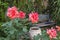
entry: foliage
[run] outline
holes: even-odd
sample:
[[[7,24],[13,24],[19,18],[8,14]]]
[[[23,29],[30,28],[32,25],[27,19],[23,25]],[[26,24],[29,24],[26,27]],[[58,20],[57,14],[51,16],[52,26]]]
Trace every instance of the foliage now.
[[[0,0],[0,21],[5,21],[5,15],[7,7],[8,7],[8,3],[7,2],[3,2]]]
[[[17,19],[15,19],[9,22],[6,22],[5,24],[3,24],[1,29],[2,32],[1,32],[1,35],[3,33],[4,35],[2,35],[2,36],[4,39],[3,39],[0,37],[1,40],[21,40],[22,39],[28,40],[28,34],[26,32],[28,32],[28,30],[27,30],[27,26],[26,26],[28,24],[26,23],[27,22],[26,20],[22,20],[22,22],[20,21],[20,19],[17,20]],[[27,37],[25,38],[25,37]],[[23,24],[24,24],[24,25]],[[4,32],[4,33],[3,32]],[[22,38],[21,37],[22,37]]]
[[[2,22],[6,22],[4,21],[8,20],[5,14],[8,7],[10,7],[14,6],[18,7],[19,10],[22,10],[28,14],[29,13],[32,11],[37,11],[38,13],[42,13],[42,12],[45,8],[44,9],[44,5],[42,5],[43,1],[41,0],[36,1],[36,0],[34,1],[36,2],[32,2],[32,0],[23,0],[25,1],[21,0],[0,0],[0,14],[1,12],[0,18]]]
[[[49,0],[49,4],[48,8],[51,19],[55,21],[57,25],[60,25],[60,15],[59,17],[60,13],[60,10],[59,12],[60,8],[60,0]]]
[[[11,21],[9,21],[0,26],[3,26],[1,27],[1,34],[4,33],[4,35],[1,35],[1,37],[8,38],[7,40],[28,40],[29,37],[27,36],[28,34],[27,33],[28,33],[28,28],[30,24],[32,26],[31,24],[33,23],[29,22],[29,19],[31,19],[30,21],[31,21],[35,23],[35,22],[38,22],[38,19],[37,18],[38,18],[38,13],[35,12],[33,12],[29,14],[30,17],[29,17],[29,19],[28,18],[27,19],[25,13],[23,11],[18,12],[18,9],[15,6],[8,8],[8,10],[7,10],[7,14],[6,14],[11,19]],[[1,40],[6,40],[6,39],[1,39]],[[35,16],[37,17],[35,18]],[[36,15],[37,14],[37,15]],[[37,19],[37,20],[36,19]]]
[[[56,14],[57,12],[56,16],[57,24],[60,25],[60,0],[58,0],[57,3]]]
[[[32,26],[31,24],[33,23],[29,22],[27,18],[24,19],[24,20],[16,18],[16,19],[9,21],[8,21],[2,25],[1,24],[2,27],[0,29],[0,40],[30,40],[29,33],[28,35],[29,29],[28,28]],[[46,32],[46,29],[43,29],[41,33],[43,34],[41,35],[38,34],[37,36],[34,36],[34,40],[39,40],[37,39],[46,40],[50,40],[50,39]],[[56,39],[52,39],[55,40],[59,40],[60,38],[59,39],[60,35],[59,37],[60,33],[59,31]],[[30,25],[30,26],[29,27],[29,25]]]
[[[48,11],[50,11],[47,13],[49,13],[51,18],[54,20],[56,20],[59,25],[60,20],[59,22],[60,18],[59,17],[60,14],[58,9],[59,9],[60,0],[49,0],[48,2],[48,6],[45,10],[45,8],[43,4],[42,6],[43,2],[42,0],[35,0],[35,2],[33,2],[30,0],[24,0],[26,1],[18,0],[3,0],[5,1],[1,0],[0,1],[0,10],[1,8],[0,13],[1,13],[0,16],[0,20],[3,22],[7,20],[7,19],[5,15],[6,11],[9,5],[11,7],[15,5],[16,6],[20,9],[18,10],[22,10],[28,14],[29,13],[31,13],[29,12],[36,10],[34,11],[38,11],[38,13],[44,13]],[[45,11],[45,12],[42,11],[46,10]]]
[[[60,25],[60,0],[49,0],[48,4],[49,4],[48,7],[45,9],[44,5],[42,5],[43,1],[40,0],[36,0],[34,3],[30,0],[27,1],[25,0],[23,1],[23,0],[0,0],[0,12],[1,14],[0,14],[0,21],[5,22],[7,20],[8,20],[7,17],[5,16],[5,14],[8,7],[11,7],[14,6],[14,5],[17,6],[19,10],[22,10],[27,13],[26,14],[30,13],[31,11],[38,11],[39,13],[43,13],[44,10],[48,10],[49,12],[48,12],[50,14],[50,16],[52,19],[57,21],[57,24],[59,24]],[[2,28],[1,25],[2,23],[0,23],[0,40],[20,40],[20,39],[23,39],[23,40],[29,40],[29,37],[27,33],[29,31],[29,28],[32,26],[32,23],[29,22],[27,18],[24,20],[21,21],[21,19],[14,19],[14,20],[8,21],[2,25]],[[34,40],[38,40],[40,36],[42,38],[42,40],[45,40],[46,39],[46,40],[49,40],[48,35],[44,33],[46,33],[46,30],[44,30],[42,31],[42,35],[39,36],[37,35],[37,36],[36,35]],[[59,36],[57,36],[57,38],[52,40],[60,40],[60,37]],[[60,32],[58,32],[58,35],[60,35]],[[47,12],[47,11],[46,11]],[[44,12],[45,13],[45,12]],[[52,16],[52,17],[51,16]]]

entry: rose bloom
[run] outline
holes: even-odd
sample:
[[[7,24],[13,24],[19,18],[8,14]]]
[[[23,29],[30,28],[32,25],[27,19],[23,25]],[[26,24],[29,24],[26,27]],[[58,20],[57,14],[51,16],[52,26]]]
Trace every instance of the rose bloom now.
[[[56,30],[52,28],[53,29],[47,29],[47,34],[48,34],[50,38],[56,38],[57,34]]]
[[[59,30],[60,32],[60,26],[56,26],[58,32]]]
[[[25,13],[22,11],[20,11],[18,15],[18,17],[22,19],[25,18]]]
[[[7,11],[7,16],[11,19],[13,19],[17,17],[18,13],[17,9],[18,10],[15,6],[11,7],[12,8],[9,7]]]
[[[29,15],[29,20],[33,23],[37,23],[39,18],[38,15],[38,13],[36,12],[31,12]]]

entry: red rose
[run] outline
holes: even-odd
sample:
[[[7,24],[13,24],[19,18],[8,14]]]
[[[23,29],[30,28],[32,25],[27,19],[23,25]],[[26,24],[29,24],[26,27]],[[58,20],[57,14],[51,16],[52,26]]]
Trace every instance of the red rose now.
[[[50,38],[56,38],[57,34],[56,30],[52,28],[53,29],[47,29],[47,34],[48,34]]]
[[[25,14],[22,10],[21,12],[20,10],[19,15],[18,17],[22,19],[25,18]]]
[[[7,16],[11,18],[9,19],[13,19],[17,17],[18,13],[17,9],[14,5],[13,7],[10,8],[10,6],[7,11]]]
[[[33,12],[29,14],[29,20],[33,23],[37,23],[39,18],[38,17],[38,13],[37,12]]]

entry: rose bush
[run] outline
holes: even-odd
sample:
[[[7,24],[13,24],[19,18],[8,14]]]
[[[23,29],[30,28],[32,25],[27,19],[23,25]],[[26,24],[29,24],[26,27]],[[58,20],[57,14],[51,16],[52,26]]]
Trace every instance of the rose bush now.
[[[19,12],[17,7],[14,6],[13,7],[10,7],[7,9],[7,14],[6,15],[7,15],[7,17],[9,17],[11,19],[11,21],[9,21],[1,25],[2,26],[0,30],[3,32],[4,35],[2,35],[2,37],[0,38],[1,40],[4,39],[4,40],[30,40],[29,33],[28,33],[30,28],[34,23],[38,23],[39,22],[39,15],[38,12],[31,12],[32,13],[26,14],[25,12],[20,10]],[[42,30],[42,35],[39,36],[38,34],[36,37],[34,37],[35,38],[34,40],[38,40],[38,38],[41,38],[41,40],[45,40],[46,39],[46,40],[50,40],[50,39],[53,40],[53,39],[56,39],[57,40],[56,38],[57,38],[58,35],[57,35],[57,32],[58,30],[60,31],[60,27],[59,26],[56,26],[57,29],[54,28],[48,29],[47,30]],[[28,15],[28,17],[25,16]],[[2,38],[3,37],[3,38]]]
[[[37,12],[33,12],[29,14],[27,18],[26,17],[27,14],[23,11],[20,10],[19,12],[18,9],[16,6],[12,6],[14,7],[9,7],[7,10],[7,15],[6,13],[7,17],[12,21],[9,21],[3,24],[1,29],[3,30],[6,36],[6,38],[8,37],[8,39],[9,40],[29,40],[28,34],[27,34],[29,30],[29,29],[32,25],[32,23],[37,23],[39,18],[38,17],[38,13]],[[7,40],[7,39],[5,39],[4,37],[4,40]],[[30,23],[30,21],[31,21],[31,22]],[[8,31],[7,32],[7,30],[8,30]],[[13,36],[14,36],[14,37],[13,38]]]

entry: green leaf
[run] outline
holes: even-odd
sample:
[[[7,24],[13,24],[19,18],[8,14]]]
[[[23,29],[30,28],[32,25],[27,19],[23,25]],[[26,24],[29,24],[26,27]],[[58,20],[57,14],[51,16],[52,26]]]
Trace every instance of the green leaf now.
[[[7,22],[1,25],[1,26],[5,27],[3,26],[12,27],[12,21],[8,22]]]
[[[40,40],[41,38],[39,34],[36,36],[34,36],[34,40]]]
[[[23,27],[23,31],[26,32],[28,31],[26,27]]]

